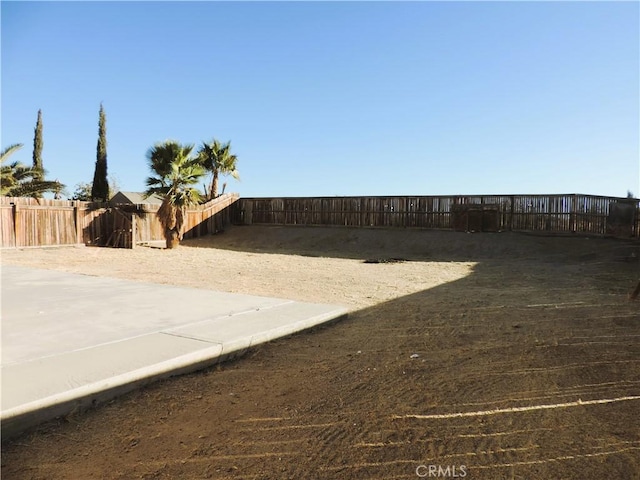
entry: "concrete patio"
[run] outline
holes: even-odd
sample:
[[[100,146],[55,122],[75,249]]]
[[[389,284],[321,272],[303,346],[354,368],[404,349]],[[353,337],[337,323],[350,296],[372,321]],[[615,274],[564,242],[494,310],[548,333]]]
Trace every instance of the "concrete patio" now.
[[[34,425],[107,400],[157,379],[198,370],[242,353],[253,346],[347,316],[347,309],[339,306],[298,302],[282,299],[225,293],[208,290],[185,288],[6,265],[2,267],[2,385],[1,418],[3,439],[13,436]]]

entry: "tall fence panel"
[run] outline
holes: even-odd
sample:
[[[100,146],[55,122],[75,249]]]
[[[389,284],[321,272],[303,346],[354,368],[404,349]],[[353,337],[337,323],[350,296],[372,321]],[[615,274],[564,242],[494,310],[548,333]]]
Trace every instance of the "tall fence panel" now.
[[[322,226],[386,227],[465,230],[470,231],[523,231],[568,234],[576,233],[640,238],[640,204],[637,199],[571,194],[557,195],[482,195],[428,196],[325,197],[251,198],[241,198],[233,208],[233,222],[240,224],[313,225]]]
[[[16,247],[15,222],[15,210],[13,205],[7,204],[0,202],[0,239],[2,247]]]
[[[89,239],[87,233],[91,228],[94,215],[86,215],[86,211],[99,212],[104,211],[104,205],[96,203],[16,197],[0,197],[0,223],[2,230],[0,235],[2,247],[24,247],[70,245],[82,243]]]
[[[187,239],[216,233],[222,230],[224,226],[232,223],[229,209],[239,198],[238,194],[225,194],[202,205],[192,206],[186,210],[183,238]],[[163,229],[156,215],[160,205],[143,204],[133,206],[121,206],[131,212],[132,220],[135,224],[136,243],[142,243],[164,239]]]
[[[158,205],[125,205],[113,206],[101,203],[25,198],[21,197],[0,197],[0,247],[19,247],[58,246],[80,244],[129,248],[133,248],[137,244],[163,239],[163,231],[156,215]],[[184,239],[215,233],[231,222],[231,215],[229,209],[239,198],[237,194],[225,194],[207,203],[189,208],[186,213]]]

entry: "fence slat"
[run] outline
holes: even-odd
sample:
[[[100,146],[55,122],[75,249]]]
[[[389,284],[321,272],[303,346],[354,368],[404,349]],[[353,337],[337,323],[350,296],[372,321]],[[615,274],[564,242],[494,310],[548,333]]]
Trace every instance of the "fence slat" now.
[[[611,205],[623,203],[635,205],[635,212],[622,229],[624,237],[640,238],[640,202],[636,199],[573,194],[555,195],[508,195],[357,197],[298,197],[276,198],[241,198],[233,209],[233,223],[257,224],[422,228],[441,229],[479,229],[487,231],[536,231],[554,234],[575,234],[610,235]]]

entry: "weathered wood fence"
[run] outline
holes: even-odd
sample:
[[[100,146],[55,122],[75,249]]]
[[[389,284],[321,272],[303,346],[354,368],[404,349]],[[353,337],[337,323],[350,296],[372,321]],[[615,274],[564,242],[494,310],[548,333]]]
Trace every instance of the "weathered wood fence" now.
[[[231,223],[231,215],[229,207],[239,200],[238,194],[225,194],[202,205],[198,205],[188,209],[185,219],[183,238],[188,239],[216,233]],[[144,204],[133,206],[120,206],[129,210],[133,213],[132,219],[135,226],[135,236],[137,244],[151,241],[164,239],[162,229],[156,215],[160,205]]]
[[[521,231],[544,232],[555,234],[576,233],[640,238],[640,200],[634,199],[573,194],[561,195],[396,196],[381,197],[324,197],[242,198],[233,206],[233,222],[239,224],[266,224],[289,225],[368,227],[394,227],[472,231]]]
[[[4,248],[11,247],[28,247],[70,245],[80,244],[132,248],[139,244],[163,239],[162,229],[155,215],[159,206],[147,204],[135,205],[111,205],[104,203],[98,203],[26,198],[0,197],[0,246]],[[202,205],[195,206],[187,210],[184,238],[191,238],[216,232],[231,222],[229,207],[238,200],[238,194],[226,194]]]
[[[417,196],[361,197],[239,198],[237,194],[228,194],[187,210],[184,238],[192,238],[217,232],[229,223],[325,226],[394,227],[472,231],[526,231],[556,234],[588,234],[640,239],[640,200],[632,199],[572,194],[568,195]],[[132,248],[139,244],[163,239],[162,229],[155,215],[159,206],[149,204],[112,206],[100,203],[23,198],[0,197],[0,247],[30,247],[80,244]]]

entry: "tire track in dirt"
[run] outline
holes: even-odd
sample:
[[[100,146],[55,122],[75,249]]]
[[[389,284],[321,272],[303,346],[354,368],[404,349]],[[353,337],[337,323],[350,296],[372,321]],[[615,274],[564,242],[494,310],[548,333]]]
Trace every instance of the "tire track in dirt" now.
[[[384,480],[417,478],[415,470],[420,464],[465,465],[472,480],[512,478],[583,480],[591,478],[628,478],[640,472],[637,409],[624,402],[457,418],[393,419],[392,415],[454,413],[573,402],[639,395],[640,363],[638,304],[627,303],[625,288],[630,269],[606,262],[608,241],[537,239],[509,235],[483,236],[396,232],[393,243],[405,233],[429,248],[440,262],[410,263],[379,267],[325,258],[320,247],[313,261],[298,256],[235,252],[223,268],[242,279],[241,288],[258,288],[263,294],[329,302],[345,300],[354,310],[346,321],[260,347],[234,363],[192,376],[171,380],[65,425],[56,426],[3,453],[3,477],[25,479],[127,478],[247,480],[317,479],[322,480]],[[225,287],[225,279],[210,279],[211,268],[224,253],[211,248],[182,250],[193,263],[193,278],[206,278],[206,288]],[[587,242],[602,264],[583,264],[579,257]],[[318,244],[317,231],[295,230],[297,241]],[[151,252],[164,265],[154,267],[154,274],[170,279],[165,255]],[[241,230],[249,245],[261,240],[252,230]],[[331,230],[337,252],[342,249],[341,231]],[[484,243],[480,258],[470,258],[467,247],[477,248]],[[575,346],[553,345],[571,342],[606,342]],[[108,252],[106,258],[115,265],[120,257]],[[455,264],[462,258],[476,262],[472,266]],[[226,234],[214,242],[234,241],[232,235]],[[86,259],[76,258],[78,269],[86,268]],[[145,251],[136,249],[134,258],[144,260]],[[209,258],[205,269],[198,270],[201,258]],[[401,298],[390,299],[404,288],[409,288]],[[355,243],[353,258],[362,250]],[[262,277],[253,283],[251,274]]]

